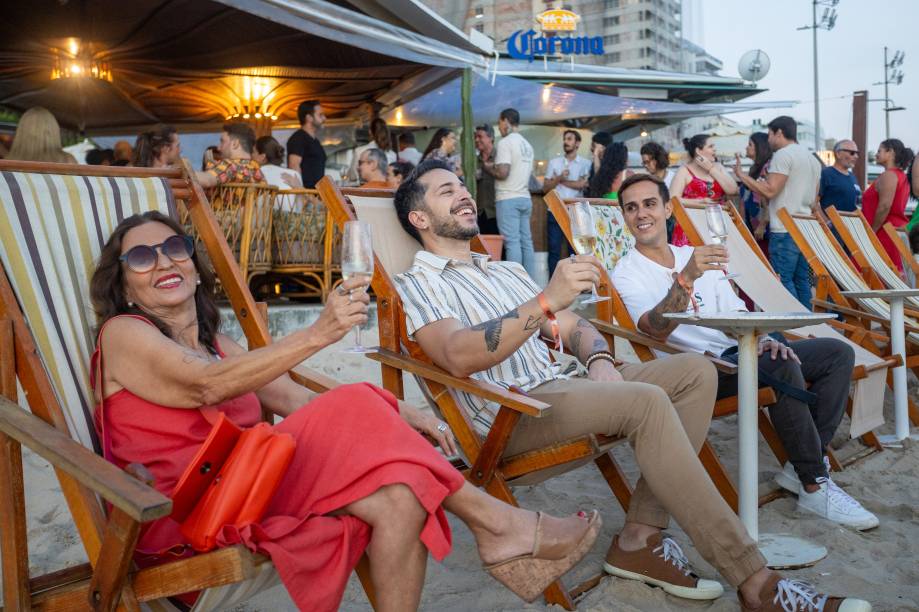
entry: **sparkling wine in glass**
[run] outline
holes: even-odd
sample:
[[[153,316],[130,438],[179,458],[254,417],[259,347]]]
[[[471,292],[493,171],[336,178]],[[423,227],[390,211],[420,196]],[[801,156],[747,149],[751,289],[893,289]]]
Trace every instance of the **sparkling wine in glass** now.
[[[373,273],[373,265],[374,259],[372,247],[371,230],[369,224],[359,221],[350,221],[345,224],[342,240],[341,269],[343,281],[352,278],[360,278],[369,283]],[[344,352],[355,353],[366,353],[372,351],[361,344],[361,327],[357,325],[354,327],[355,337],[355,344],[351,347],[343,350]]]
[[[597,241],[597,232],[595,219],[591,205],[587,202],[575,202],[569,209],[569,214],[573,246],[578,255],[592,255]],[[597,294],[596,287],[592,285],[591,294],[579,302],[583,305],[609,300],[609,297],[601,297]]]
[[[712,238],[712,242],[717,245],[726,246],[728,233],[725,216],[724,212],[720,203],[716,202],[708,202],[705,209],[708,228]],[[720,280],[726,280],[739,277],[739,274],[733,273],[729,273],[726,267],[723,270],[724,275]]]

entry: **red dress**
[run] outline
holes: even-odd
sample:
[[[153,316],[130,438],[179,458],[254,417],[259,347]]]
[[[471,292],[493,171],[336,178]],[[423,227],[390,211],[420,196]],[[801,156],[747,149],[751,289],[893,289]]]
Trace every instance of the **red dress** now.
[[[720,202],[724,200],[725,196],[723,189],[717,181],[706,181],[695,176],[689,168],[686,168],[692,177],[692,180],[685,186],[681,197],[685,199],[697,199],[712,200]],[[691,244],[688,239],[678,222],[674,228],[671,243],[676,246],[686,246]]]
[[[273,427],[294,437],[297,442],[295,456],[262,520],[241,529],[226,525],[218,541],[222,547],[243,543],[250,550],[269,555],[298,609],[332,611],[338,608],[347,580],[368,544],[372,532],[366,523],[352,516],[325,516],[330,512],[364,498],[390,483],[409,486],[429,516],[419,537],[435,559],[442,560],[451,550],[451,534],[441,503],[464,484],[463,476],[399,416],[397,400],[392,394],[367,383],[341,386],[322,394]],[[95,412],[96,422],[108,459],[122,468],[133,462],[144,464],[155,476],[155,488],[167,496],[211,430],[211,426],[198,409],[170,408],[143,399],[124,388],[105,399]],[[164,562],[163,550],[180,557],[190,553],[175,521],[166,516],[143,529],[138,545],[138,564],[149,565]],[[252,392],[214,406],[239,426],[250,427],[260,420],[260,402]],[[101,353],[97,347],[92,363]]]
[[[906,174],[901,170],[896,168],[891,170],[897,174],[897,186],[892,204],[884,223],[889,222],[896,227],[901,227],[907,224],[908,220],[904,214],[910,191]],[[863,196],[862,205],[862,211],[869,224],[873,223],[879,202],[879,194],[875,182],[868,187]],[[898,270],[902,272],[902,263],[898,249],[883,229],[883,224],[876,233],[881,243]]]

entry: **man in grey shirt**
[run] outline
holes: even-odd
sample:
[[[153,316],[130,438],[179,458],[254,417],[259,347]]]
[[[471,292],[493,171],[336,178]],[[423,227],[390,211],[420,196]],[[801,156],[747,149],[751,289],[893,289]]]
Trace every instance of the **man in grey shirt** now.
[[[770,263],[779,275],[782,283],[805,307],[810,308],[812,296],[808,263],[777,215],[779,209],[786,208],[790,214],[819,214],[817,198],[821,169],[821,164],[810,151],[796,141],[796,122],[791,116],[780,116],[768,123],[768,141],[774,153],[765,182],[754,180],[736,164],[734,170],[737,177],[750,190],[769,200],[770,231],[769,246]]]

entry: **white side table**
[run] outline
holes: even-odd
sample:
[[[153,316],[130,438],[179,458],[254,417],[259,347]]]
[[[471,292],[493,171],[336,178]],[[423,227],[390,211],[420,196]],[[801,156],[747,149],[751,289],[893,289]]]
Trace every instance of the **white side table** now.
[[[889,302],[891,311],[891,346],[893,355],[900,355],[903,363],[892,370],[893,384],[896,434],[892,435],[886,435],[878,436],[879,441],[885,445],[898,445],[904,438],[911,437],[917,440],[917,436],[910,436],[910,427],[908,413],[908,407],[906,365],[906,339],[904,313],[904,302],[906,298],[919,296],[919,289],[847,291],[841,293],[846,297],[857,298],[879,298]]]
[[[680,323],[717,329],[738,339],[738,373],[739,515],[751,538],[757,541],[769,567],[776,568],[793,568],[813,565],[828,555],[826,548],[788,534],[760,534],[758,528],[758,350],[757,339],[760,335],[826,322],[835,318],[832,314],[805,312],[779,313],[747,312],[689,313],[669,313],[664,316]]]

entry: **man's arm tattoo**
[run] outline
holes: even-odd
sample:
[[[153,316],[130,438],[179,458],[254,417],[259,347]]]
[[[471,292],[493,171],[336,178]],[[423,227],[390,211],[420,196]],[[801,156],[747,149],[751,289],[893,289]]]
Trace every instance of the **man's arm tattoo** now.
[[[572,334],[569,342],[572,354],[579,358],[583,357],[580,352],[584,328],[592,327],[590,323],[583,318],[579,318],[575,330]]]
[[[501,328],[505,319],[515,319],[519,318],[519,311],[515,308],[498,318],[472,326],[471,329],[477,331],[484,331],[486,349],[490,352],[495,352],[500,343]]]
[[[524,326],[524,331],[531,331],[540,328],[544,317],[542,316],[529,316]]]
[[[664,330],[668,329],[672,322],[664,317],[663,314],[681,312],[685,311],[689,298],[688,294],[679,284],[675,282],[661,302],[656,305],[648,314],[648,322],[651,327],[658,330]]]

